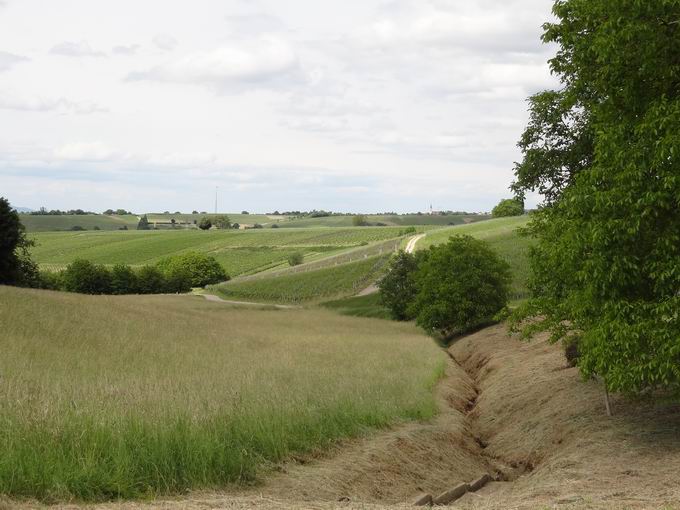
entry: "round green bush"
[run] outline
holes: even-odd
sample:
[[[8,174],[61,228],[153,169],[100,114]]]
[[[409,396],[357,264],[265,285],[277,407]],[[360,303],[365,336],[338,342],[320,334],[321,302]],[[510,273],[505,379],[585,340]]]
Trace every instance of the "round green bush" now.
[[[213,284],[221,283],[230,279],[224,269],[214,257],[202,253],[194,252],[187,253],[167,258],[159,262],[158,266],[167,277],[173,275],[173,278],[179,279],[181,274],[188,275],[189,281],[191,287],[202,287]]]
[[[138,291],[138,281],[137,276],[130,266],[125,264],[116,264],[111,270],[111,293],[117,295],[136,294]]]
[[[110,294],[111,290],[112,278],[111,273],[105,266],[99,265],[83,259],[77,259],[67,266],[61,277],[64,290],[71,292],[86,294]]]
[[[304,254],[300,252],[296,252],[289,255],[287,260],[290,266],[296,266],[301,265],[304,261]]]
[[[454,236],[445,244],[432,247],[418,263],[413,277],[417,291],[414,299],[408,310],[408,314],[416,318],[416,323],[427,331],[447,337],[468,331],[492,321],[494,317],[507,306],[509,287],[511,279],[509,267],[486,243],[468,236]]]
[[[524,205],[523,201],[515,199],[502,199],[499,203],[492,211],[492,217],[496,218],[501,217],[505,217],[520,216],[524,214]]]
[[[137,287],[137,292],[140,294],[160,294],[166,292],[166,279],[162,271],[158,267],[148,265],[140,268],[136,271]]]

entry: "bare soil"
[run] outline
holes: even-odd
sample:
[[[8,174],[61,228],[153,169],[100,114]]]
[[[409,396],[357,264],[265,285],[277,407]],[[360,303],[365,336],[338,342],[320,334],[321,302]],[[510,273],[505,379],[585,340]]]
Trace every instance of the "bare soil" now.
[[[641,509],[680,508],[680,406],[634,402],[613,396],[613,418],[605,416],[602,387],[595,381],[583,381],[575,368],[567,368],[562,350],[540,338],[526,344],[508,336],[503,326],[494,326],[464,338],[447,350],[450,360],[446,377],[436,389],[442,412],[432,422],[408,424],[339,445],[332,451],[295,459],[282,466],[275,466],[261,487],[213,493],[197,493],[169,500],[100,505],[96,508],[201,509],[224,508],[292,509],[303,508],[406,508],[423,492],[437,495],[463,482],[469,482],[488,472],[495,480],[476,492],[469,492],[451,506],[457,509],[532,509],[536,508]]]

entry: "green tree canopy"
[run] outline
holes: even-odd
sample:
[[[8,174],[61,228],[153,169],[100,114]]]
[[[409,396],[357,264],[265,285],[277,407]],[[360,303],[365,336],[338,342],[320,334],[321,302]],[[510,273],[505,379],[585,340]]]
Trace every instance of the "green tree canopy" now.
[[[431,247],[426,256],[419,260],[413,277],[417,291],[408,313],[416,318],[416,323],[428,331],[447,336],[462,333],[489,322],[506,307],[511,279],[509,266],[483,241],[467,236],[452,236],[446,244]]]
[[[20,220],[18,212],[11,207],[7,199],[0,197],[0,284],[19,285],[32,285],[38,274],[37,267],[30,259],[29,249],[34,243],[26,237],[25,229]]]
[[[196,287],[203,287],[210,284],[220,283],[228,280],[229,278],[224,269],[214,257],[198,252],[188,252],[183,254],[170,257],[164,259],[159,262],[158,266],[167,277],[183,273],[188,275],[191,286]]]
[[[417,293],[417,288],[415,283],[414,276],[417,266],[416,256],[405,251],[401,250],[390,260],[387,272],[383,278],[377,283],[380,290],[381,301],[390,311],[392,318],[396,320],[410,320],[415,318],[409,308],[413,302]]]
[[[524,212],[524,204],[522,200],[516,199],[502,199],[499,203],[492,211],[493,218],[502,217],[521,216]]]
[[[143,215],[140,219],[137,226],[137,230],[148,230],[150,229],[150,225],[148,220],[147,215]]]
[[[562,83],[560,91],[548,91],[530,98],[531,120],[519,144],[525,157],[516,167],[515,191],[521,196],[528,191],[542,192],[546,202],[530,223],[529,232],[539,240],[531,255],[533,298],[514,316],[517,323],[532,316],[525,334],[548,328],[554,341],[578,339],[580,355],[579,365],[584,375],[599,374],[611,390],[636,393],[660,387],[680,396],[680,97],[680,3],[674,0],[643,2],[636,0],[557,0],[553,9],[557,22],[545,24],[544,41],[558,44],[559,50],[549,64]]]
[[[353,226],[366,226],[368,225],[368,221],[366,216],[362,214],[358,214],[360,215],[356,215],[352,218],[352,222]]]
[[[211,229],[213,225],[212,222],[209,217],[206,216],[201,218],[198,224],[198,227],[202,230],[206,231]]]
[[[212,223],[216,228],[221,229],[229,229],[231,228],[231,224],[229,216],[225,215],[220,215],[212,218]]]

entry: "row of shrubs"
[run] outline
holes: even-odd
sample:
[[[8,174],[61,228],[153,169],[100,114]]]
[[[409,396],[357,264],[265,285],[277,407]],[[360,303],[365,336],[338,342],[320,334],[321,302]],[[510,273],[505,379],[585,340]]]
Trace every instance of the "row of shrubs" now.
[[[147,265],[135,268],[125,264],[119,264],[109,267],[82,259],[75,260],[64,270],[59,272],[41,271],[38,284],[39,288],[87,294],[108,294],[112,295],[182,293],[188,292],[194,287],[201,287],[226,281],[230,279],[222,267],[215,258],[201,253],[190,252],[185,254],[166,258],[154,265]]]

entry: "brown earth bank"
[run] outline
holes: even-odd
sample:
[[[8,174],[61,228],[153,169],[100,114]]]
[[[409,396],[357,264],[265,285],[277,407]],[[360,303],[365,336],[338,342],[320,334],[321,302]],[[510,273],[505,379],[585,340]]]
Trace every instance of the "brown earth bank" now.
[[[272,469],[272,474],[260,487],[215,493],[197,493],[160,501],[113,503],[95,506],[100,509],[155,508],[177,509],[248,508],[268,509],[279,508],[394,508],[411,506],[420,494],[428,493],[436,496],[488,473],[494,480],[475,492],[468,492],[450,506],[462,509],[518,509],[551,508],[635,509],[680,508],[680,406],[634,402],[613,396],[613,418],[605,416],[602,387],[596,381],[582,381],[576,368],[567,368],[561,349],[540,338],[526,344],[508,336],[503,326],[495,326],[461,339],[447,350],[450,360],[446,377],[437,388],[442,413],[430,423],[413,423],[342,444],[329,453],[299,458]],[[0,507],[16,507],[11,501],[0,502]],[[82,505],[61,505],[65,508],[83,509]],[[39,506],[23,503],[22,508]]]

